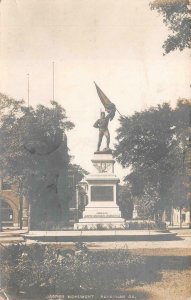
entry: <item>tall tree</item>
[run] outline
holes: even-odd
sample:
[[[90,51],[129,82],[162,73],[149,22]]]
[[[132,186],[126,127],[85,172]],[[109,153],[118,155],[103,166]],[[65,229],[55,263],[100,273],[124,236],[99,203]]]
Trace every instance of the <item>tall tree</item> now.
[[[163,45],[164,54],[166,54],[177,49],[181,51],[187,48],[191,48],[191,12],[189,2],[189,0],[156,0],[152,2],[151,1],[150,6],[152,10],[157,10],[163,17],[163,21],[170,31],[171,32],[166,40]]]
[[[67,119],[65,110],[56,102],[51,102],[50,108],[39,104],[36,108],[29,108],[24,105],[23,101],[16,101],[0,93],[0,138],[1,142],[0,147],[0,166],[4,176],[11,176],[19,185],[19,192],[29,198],[30,202],[32,218],[31,219],[31,229],[44,228],[58,224],[66,213],[66,209],[69,198],[67,190],[67,174],[69,159],[67,143],[65,131],[72,129],[74,125]]]
[[[138,198],[142,206],[142,210],[145,211],[145,216],[152,215],[152,217],[161,217],[162,213],[170,204],[170,195],[175,179],[182,180],[182,173],[184,150],[186,139],[186,131],[188,127],[188,120],[189,110],[191,106],[189,101],[178,101],[177,107],[173,110],[167,103],[165,103],[141,112],[136,112],[133,116],[120,118],[121,125],[118,130],[117,142],[115,153],[117,159],[127,171],[126,181],[132,186],[132,194]]]
[[[126,219],[132,219],[134,205],[133,207],[133,197],[131,192],[131,188],[127,185],[119,185],[118,188],[118,204],[120,208],[121,214],[122,212],[122,217]]]

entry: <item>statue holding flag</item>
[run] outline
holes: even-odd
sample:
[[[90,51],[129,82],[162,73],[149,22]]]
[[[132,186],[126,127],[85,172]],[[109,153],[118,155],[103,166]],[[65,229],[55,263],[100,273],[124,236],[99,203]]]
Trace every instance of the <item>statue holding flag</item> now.
[[[94,125],[94,127],[99,129],[99,138],[97,147],[97,151],[100,152],[100,148],[102,141],[104,135],[106,138],[106,148],[103,149],[103,151],[108,151],[110,150],[109,146],[110,142],[110,134],[108,128],[109,121],[112,121],[115,115],[116,109],[115,105],[109,100],[99,87],[95,84],[98,95],[104,107],[108,114],[106,115],[105,116],[105,112],[101,112],[101,118],[96,121]]]

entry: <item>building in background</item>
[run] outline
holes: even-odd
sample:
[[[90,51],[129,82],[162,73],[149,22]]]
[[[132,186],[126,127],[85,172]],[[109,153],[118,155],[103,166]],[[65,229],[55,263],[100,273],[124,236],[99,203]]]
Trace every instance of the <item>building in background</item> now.
[[[2,227],[20,227],[18,228],[28,227],[29,221],[29,201],[24,197],[19,197],[17,190],[17,186],[11,182],[11,180],[7,178],[0,178],[0,222]],[[68,172],[68,192],[70,201],[69,202],[69,221],[71,225],[81,216],[85,206],[87,204],[86,183],[82,181],[80,182],[82,175],[80,177],[76,169],[71,168]]]
[[[10,179],[6,178],[8,179],[1,178],[0,181],[0,218],[1,226],[8,227],[27,227],[28,225],[28,218],[29,204],[26,198],[22,197],[22,198],[17,194],[17,190],[16,185],[13,184]]]
[[[170,225],[181,227],[188,226],[190,221],[190,212],[189,207],[184,207],[180,208],[173,208],[172,217],[172,224]]]

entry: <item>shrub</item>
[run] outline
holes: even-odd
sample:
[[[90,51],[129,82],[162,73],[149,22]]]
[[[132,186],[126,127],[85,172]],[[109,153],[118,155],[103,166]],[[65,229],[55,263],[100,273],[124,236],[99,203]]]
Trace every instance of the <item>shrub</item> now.
[[[46,293],[53,289],[54,285],[54,281],[57,275],[57,268],[58,255],[57,251],[48,247],[37,244],[31,246],[27,246],[22,244],[7,246],[1,253],[1,260],[0,273],[4,275],[1,276],[1,283],[2,287],[13,290],[17,294],[21,291],[23,291],[30,295],[39,293],[41,294]]]
[[[144,262],[137,256],[133,256],[126,250],[121,250],[89,251],[85,244],[81,243],[77,243],[74,250],[61,250],[45,245],[35,244],[28,246],[21,244],[9,246],[1,252],[1,265],[0,269],[1,277],[1,287],[14,290],[16,294],[23,292],[28,296],[43,295],[59,293],[65,293],[68,291],[77,291],[83,289],[89,289],[100,290],[126,286],[131,282],[135,281],[139,272],[139,265]]]
[[[165,230],[166,228],[166,224],[163,222],[158,222],[146,220],[130,220],[125,222],[125,229],[136,230],[157,230],[157,229],[161,230]]]

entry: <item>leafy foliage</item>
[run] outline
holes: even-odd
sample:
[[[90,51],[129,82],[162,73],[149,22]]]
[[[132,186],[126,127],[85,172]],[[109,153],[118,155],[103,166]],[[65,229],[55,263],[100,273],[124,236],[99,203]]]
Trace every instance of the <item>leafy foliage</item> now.
[[[187,48],[191,48],[191,20],[190,13],[188,5],[189,4],[188,0],[156,0],[149,4],[152,10],[156,10],[163,15],[163,22],[169,29],[172,33],[168,35],[167,40],[163,43],[163,48],[166,54],[177,49],[181,51]]]
[[[83,179],[85,175],[88,175],[88,172],[85,170],[79,165],[75,164],[71,164],[70,166],[71,172],[72,170],[75,175],[77,183],[78,182],[79,182]]]
[[[128,285],[137,278],[139,271],[139,267],[144,261],[138,256],[133,256],[126,250],[105,251],[91,252],[83,243],[77,243],[75,250],[65,250],[55,249],[46,245],[34,244],[29,246],[18,244],[9,246],[1,252],[1,263],[0,270],[2,275],[1,284],[1,288],[12,289],[18,293],[22,291],[31,296],[46,294],[64,293],[68,291],[75,291],[93,289],[104,290]]]
[[[172,109],[169,104],[165,103],[141,112],[136,112],[132,117],[124,117],[120,119],[121,125],[118,131],[117,139],[118,143],[116,146],[115,155],[118,161],[123,167],[128,169],[128,173],[125,179],[131,188],[132,195],[137,198],[142,214],[146,217],[160,217],[164,209],[170,205],[170,199],[172,195],[175,180],[179,180],[183,184],[184,180],[183,171],[183,163],[184,151],[188,137],[190,102],[186,100],[179,100],[175,109]],[[180,202],[180,198],[175,200]]]
[[[65,110],[56,102],[52,102],[50,107],[39,105],[35,108],[29,108],[24,105],[23,101],[16,101],[0,93],[0,138],[1,142],[0,147],[0,167],[4,176],[8,176],[14,179],[18,185],[18,191],[20,195],[25,195],[30,201],[31,205],[32,221],[31,225],[34,227],[38,224],[40,229],[41,225],[45,228],[48,220],[50,226],[58,222],[67,205],[69,198],[67,191],[67,174],[69,159],[66,136],[64,131],[72,129],[74,125],[67,119]]]
[[[132,218],[133,208],[133,197],[132,195],[130,186],[124,185],[119,185],[118,190],[118,195],[117,200],[118,198],[118,204],[120,208],[121,214],[122,212],[122,217],[126,219],[130,219]]]
[[[162,222],[157,222],[147,219],[149,220],[132,220],[126,221],[125,226],[126,229],[135,230],[165,230],[166,228],[166,223]]]

